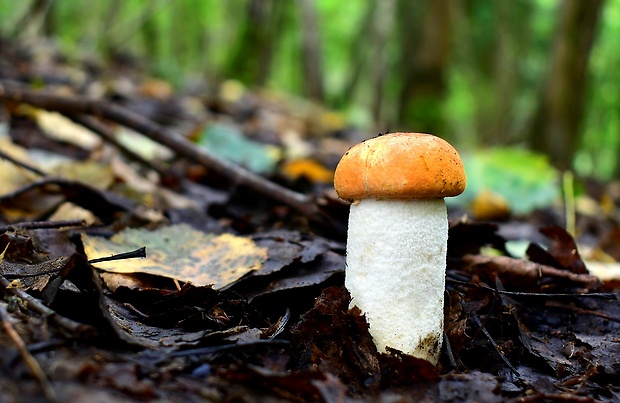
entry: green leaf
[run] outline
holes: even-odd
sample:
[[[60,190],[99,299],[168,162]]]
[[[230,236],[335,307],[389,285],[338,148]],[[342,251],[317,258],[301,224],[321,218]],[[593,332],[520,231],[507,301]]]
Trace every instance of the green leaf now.
[[[213,124],[205,128],[198,141],[198,144],[218,156],[243,166],[257,173],[269,173],[273,172],[280,157],[280,149],[275,146],[266,145],[247,139],[241,132],[230,126],[222,124]]]
[[[527,214],[536,209],[549,206],[558,200],[560,193],[558,177],[558,173],[551,165],[546,156],[518,148],[496,148],[479,151],[468,155],[463,155],[463,160],[465,167],[468,181],[466,191],[459,197],[445,200],[449,203],[462,206],[466,206],[470,204],[478,193],[485,189],[490,190],[507,200],[512,211],[517,214]]]

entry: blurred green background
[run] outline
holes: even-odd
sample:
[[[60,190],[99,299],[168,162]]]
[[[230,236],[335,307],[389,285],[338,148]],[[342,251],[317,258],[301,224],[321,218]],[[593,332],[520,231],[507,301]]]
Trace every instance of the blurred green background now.
[[[559,169],[572,169],[579,175],[608,180],[620,176],[617,156],[620,151],[620,0],[349,0],[100,0],[96,1],[64,0],[0,1],[0,35],[24,41],[47,35],[69,58],[90,56],[109,61],[132,55],[144,63],[152,75],[168,80],[181,90],[196,82],[216,83],[233,78],[250,87],[268,88],[309,98],[343,114],[350,122],[371,132],[406,130],[429,132],[444,137],[458,147],[477,151],[492,146],[515,146],[544,153]]]

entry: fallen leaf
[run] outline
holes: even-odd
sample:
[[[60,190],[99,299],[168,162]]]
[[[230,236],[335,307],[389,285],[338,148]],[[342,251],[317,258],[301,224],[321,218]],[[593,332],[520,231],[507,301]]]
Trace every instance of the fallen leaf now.
[[[87,150],[92,150],[101,144],[101,138],[81,125],[75,123],[59,113],[46,111],[38,108],[34,113],[35,118],[39,126],[49,137],[59,141],[70,143]]]
[[[466,255],[461,259],[469,266],[469,270],[485,269],[502,277],[502,281],[515,285],[526,286],[537,288],[539,287],[539,283],[543,277],[548,277],[571,282],[589,288],[595,288],[600,286],[600,281],[597,277],[587,274],[580,274],[533,262],[522,259],[516,259],[505,256],[495,256],[491,257],[478,255]]]
[[[217,236],[198,231],[187,225],[181,224],[150,231],[139,229],[132,229],[121,231],[109,240],[105,238],[83,235],[83,241],[86,253],[90,259],[98,258],[144,246],[147,247],[148,255],[147,259],[138,259],[97,263],[96,267],[106,271],[117,273],[145,273],[173,278],[185,282],[190,282],[196,285],[212,285],[216,288],[221,288],[234,281],[251,271],[260,269],[267,256],[267,249],[258,247],[251,239],[227,234]]]
[[[220,124],[215,124],[206,128],[200,137],[198,144],[213,153],[233,162],[240,164],[257,173],[268,173],[273,171],[280,156],[280,152],[279,148],[262,144],[248,139],[239,131],[232,127]]]
[[[2,194],[8,193],[17,189],[36,179],[39,176],[23,168],[19,167],[12,162],[0,157],[0,182],[2,186],[1,190]],[[19,161],[33,166],[37,165],[29,156],[26,150],[16,145],[9,138],[0,138],[0,148],[5,154]]]
[[[314,159],[307,158],[303,158],[288,162],[282,167],[283,173],[293,179],[305,178],[314,183],[328,183],[333,181],[333,171],[326,168]]]

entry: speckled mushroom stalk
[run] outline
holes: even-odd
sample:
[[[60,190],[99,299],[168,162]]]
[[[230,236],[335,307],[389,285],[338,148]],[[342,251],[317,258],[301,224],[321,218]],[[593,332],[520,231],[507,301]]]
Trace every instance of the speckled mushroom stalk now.
[[[366,316],[370,333],[379,351],[386,352],[386,346],[423,359],[434,364],[438,362],[443,336],[443,313],[448,226],[447,213],[444,198],[462,193],[467,183],[462,161],[454,148],[442,139],[428,134],[412,133],[392,133],[370,139],[354,146],[343,156],[336,170],[334,184],[339,197],[351,202],[348,232],[345,285],[352,297],[351,305],[357,305]]]

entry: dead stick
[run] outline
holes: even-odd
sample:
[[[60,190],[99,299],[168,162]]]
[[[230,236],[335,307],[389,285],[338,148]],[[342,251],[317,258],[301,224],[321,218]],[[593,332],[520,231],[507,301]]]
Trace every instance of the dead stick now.
[[[9,230],[18,228],[23,229],[52,229],[66,227],[81,227],[86,224],[84,220],[80,219],[76,219],[72,220],[43,221],[22,222],[16,223],[9,225],[4,226],[0,226],[0,232],[4,232]]]
[[[138,114],[114,104],[76,96],[71,97],[59,96],[32,91],[22,86],[6,80],[0,80],[0,100],[8,100],[26,103],[41,108],[67,114],[86,114],[104,118],[113,121],[130,128],[170,148],[180,155],[218,173],[235,184],[244,185],[256,191],[273,199],[288,205],[306,215],[311,216],[319,211],[312,198],[306,195],[293,191],[226,160],[220,159],[206,150],[198,147],[176,133],[167,130]]]
[[[46,375],[41,368],[37,361],[28,350],[26,345],[22,338],[19,335],[10,322],[10,316],[7,311],[5,303],[0,303],[0,317],[4,331],[10,338],[15,345],[21,357],[39,383],[45,396],[48,401],[53,402],[57,401],[56,395]]]
[[[34,173],[40,176],[46,176],[47,174],[38,168],[30,165],[24,162],[20,161],[0,150],[0,158],[4,159],[14,164],[15,165]]]

